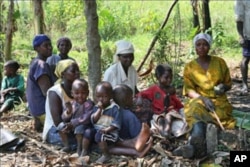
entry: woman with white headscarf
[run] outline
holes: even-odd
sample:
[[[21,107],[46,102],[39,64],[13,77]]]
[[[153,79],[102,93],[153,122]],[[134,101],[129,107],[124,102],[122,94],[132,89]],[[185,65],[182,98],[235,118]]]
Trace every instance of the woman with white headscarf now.
[[[183,95],[187,97],[187,100],[184,105],[184,109],[186,120],[189,126],[191,131],[189,139],[188,145],[183,146],[176,149],[173,153],[175,155],[180,155],[190,159],[192,157],[197,158],[201,158],[207,154],[206,147],[206,127],[207,123],[211,123],[219,126],[214,113],[215,112],[219,118],[221,122],[223,127],[227,129],[234,129],[236,122],[232,115],[232,107],[227,98],[225,92],[231,89],[232,84],[229,70],[225,62],[221,57],[211,56],[208,54],[211,46],[212,40],[210,35],[201,33],[194,37],[193,43],[198,57],[185,65],[183,77],[184,79]]]
[[[110,82],[113,87],[119,84],[125,84],[129,86],[133,91],[133,95],[134,94],[138,92],[137,86],[138,80],[138,76],[137,72],[135,68],[132,64],[134,60],[134,49],[133,45],[129,42],[124,40],[119,40],[121,41],[117,41],[116,44],[117,49],[115,55],[116,58],[118,58],[118,61],[107,69],[104,74],[104,76],[103,80],[106,81]]]

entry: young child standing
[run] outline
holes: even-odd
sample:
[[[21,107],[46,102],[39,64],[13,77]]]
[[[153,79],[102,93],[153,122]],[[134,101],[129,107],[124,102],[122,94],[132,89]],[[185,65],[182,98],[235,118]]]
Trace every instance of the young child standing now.
[[[73,129],[76,136],[77,142],[77,152],[79,156],[83,156],[87,155],[89,147],[93,139],[95,132],[95,130],[91,123],[90,118],[94,106],[94,102],[89,99],[87,99],[89,94],[89,89],[88,82],[83,79],[77,79],[73,82],[72,87],[72,95],[74,99],[73,102],[69,102],[65,105],[67,109],[63,112],[62,117],[64,126],[60,125],[63,127],[62,131],[67,132],[62,135],[61,135],[63,143],[65,143],[64,151],[69,151],[70,147],[69,146],[68,135],[67,131]]]
[[[151,121],[151,129],[155,129],[160,132],[161,135],[165,137],[169,136],[171,123],[172,121],[172,115],[174,115],[169,113],[179,113],[180,109],[184,108],[181,102],[177,97],[175,92],[175,88],[171,85],[173,75],[172,73],[172,69],[169,65],[165,64],[161,64],[156,67],[155,74],[155,76],[158,81],[158,83],[152,86],[145,90],[140,92],[137,96],[140,97],[148,99],[152,102],[153,113],[154,111],[153,117]]]
[[[48,58],[46,61],[49,65],[53,76],[53,80],[56,81],[57,79],[56,75],[54,74],[56,66],[57,63],[61,60],[70,59],[74,60],[74,59],[68,56],[68,54],[72,47],[72,43],[70,39],[71,38],[66,37],[62,37],[57,40],[57,48],[59,52],[59,53],[57,56],[56,54],[49,57]]]
[[[19,63],[13,60],[8,60],[4,65],[4,73],[5,77],[3,79],[1,85],[1,94],[0,107],[1,105],[0,111],[0,115],[1,117],[2,113],[6,112],[10,110],[14,107],[14,104],[20,104],[22,98],[24,94],[24,77],[21,75],[17,73],[17,71],[20,67]]]
[[[94,112],[91,116],[91,121],[93,124],[96,130],[95,141],[97,142],[100,149],[102,153],[102,156],[95,162],[100,163],[104,163],[110,160],[111,158],[108,148],[108,144],[114,143],[118,141],[119,136],[118,134],[121,127],[121,119],[118,105],[112,100],[113,96],[113,94],[112,85],[108,82],[104,81],[99,83],[96,87],[95,94],[97,104],[94,108]]]

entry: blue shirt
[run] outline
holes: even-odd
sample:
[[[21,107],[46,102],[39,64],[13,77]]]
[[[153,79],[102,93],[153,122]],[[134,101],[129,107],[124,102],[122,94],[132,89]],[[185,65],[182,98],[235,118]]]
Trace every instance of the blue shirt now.
[[[46,75],[50,78],[51,86],[52,84],[52,77],[50,69],[48,64],[44,61],[36,57],[37,58],[33,59],[30,65],[29,70],[27,81],[27,86],[26,91],[28,104],[29,110],[32,116],[40,116],[45,113],[45,106],[46,96],[44,96],[38,84],[38,80],[42,75]]]

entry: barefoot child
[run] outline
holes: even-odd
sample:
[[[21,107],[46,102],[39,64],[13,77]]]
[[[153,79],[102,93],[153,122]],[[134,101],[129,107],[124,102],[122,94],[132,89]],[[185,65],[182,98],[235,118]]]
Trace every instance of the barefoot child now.
[[[0,107],[1,105],[0,112],[0,116],[3,115],[1,114],[10,110],[14,107],[14,104],[20,104],[22,98],[24,94],[24,77],[16,72],[18,70],[20,66],[18,62],[12,60],[8,60],[4,65],[4,74],[5,76],[2,81],[1,86],[1,94]]]
[[[113,144],[117,142],[119,137],[118,135],[121,125],[121,119],[119,110],[119,106],[114,102],[112,101],[113,95],[112,85],[108,82],[104,81],[99,83],[96,87],[95,94],[97,104],[94,108],[94,112],[91,116],[91,121],[93,124],[96,130],[95,140],[98,144],[99,147],[102,153],[102,156],[95,162],[100,163],[104,163],[110,160],[111,158],[110,151],[109,153],[108,145]]]
[[[92,125],[90,120],[90,116],[93,110],[94,103],[89,99],[87,99],[89,94],[89,89],[87,81],[83,79],[77,79],[73,82],[72,87],[72,95],[74,99],[73,102],[65,104],[67,109],[66,109],[62,115],[62,119],[66,122],[64,127],[65,128],[61,129],[67,133],[67,130],[73,129],[76,136],[77,142],[77,152],[79,156],[83,156],[87,155],[89,147],[93,139],[95,131]],[[66,143],[65,148],[66,152],[68,148],[69,150],[68,137],[66,133],[64,136],[63,134],[63,139]]]
[[[140,92],[137,96],[140,97],[148,99],[152,102],[153,112],[154,112],[153,117],[151,121],[151,129],[158,131],[163,137],[166,137],[170,135],[170,128],[172,121],[173,116],[171,115],[178,115],[181,117],[178,113],[183,108],[183,104],[181,102],[176,96],[175,92],[175,88],[171,85],[173,75],[172,73],[172,69],[169,65],[165,64],[161,64],[156,67],[155,74],[156,78],[158,81],[158,83],[152,86],[147,89]],[[171,114],[173,113],[171,112],[175,113],[177,114]]]
[[[134,157],[143,157],[150,149],[153,143],[152,139],[150,136],[150,131],[149,126],[145,123],[141,123],[139,119],[136,116],[131,110],[131,109],[133,105],[133,90],[128,86],[124,84],[120,84],[115,86],[113,90],[114,94],[114,100],[120,107],[120,112],[122,120],[121,129],[119,133],[119,136],[120,140],[113,146],[109,149],[110,153],[118,155],[128,155]]]

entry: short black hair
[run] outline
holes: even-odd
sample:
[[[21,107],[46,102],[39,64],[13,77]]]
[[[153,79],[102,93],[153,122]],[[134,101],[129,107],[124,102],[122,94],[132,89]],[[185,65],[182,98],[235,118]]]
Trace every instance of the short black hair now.
[[[85,89],[88,89],[89,87],[88,83],[85,79],[81,78],[76,78],[78,79],[75,79],[72,85],[72,89],[75,85],[76,86],[77,83],[77,86],[80,86]]]
[[[172,73],[172,69],[170,65],[166,64],[161,64],[157,65],[157,66],[155,70],[155,77],[157,78],[161,77],[167,70],[169,73]]]
[[[97,84],[96,89],[97,92],[97,89],[103,88],[104,90],[113,96],[113,88],[110,82],[106,81],[101,81],[101,82]]]
[[[121,107],[126,107],[125,104],[126,106],[125,102],[126,104],[127,99],[133,96],[133,91],[128,85],[124,84],[119,84],[115,86],[113,90],[113,98],[116,103]]]
[[[13,70],[17,70],[21,67],[20,66],[18,62],[13,60],[8,60],[10,61],[5,62],[4,67],[7,67],[15,69]]]

